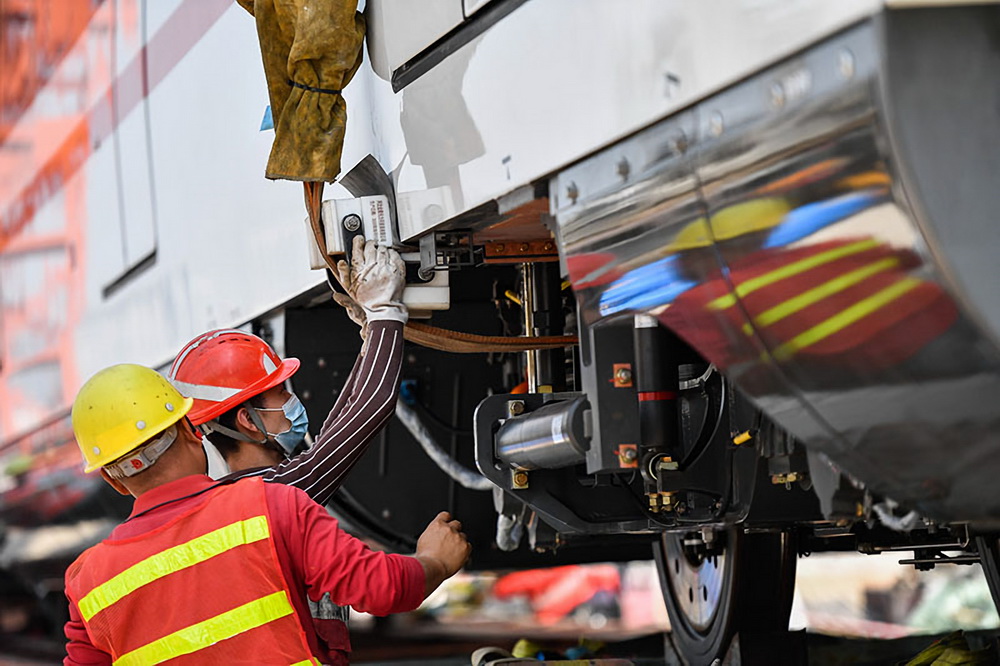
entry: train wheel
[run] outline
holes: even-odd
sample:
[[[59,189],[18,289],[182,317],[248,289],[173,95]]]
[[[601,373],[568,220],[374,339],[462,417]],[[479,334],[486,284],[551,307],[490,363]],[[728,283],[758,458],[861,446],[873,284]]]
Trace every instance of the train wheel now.
[[[718,532],[707,544],[700,533],[663,535],[655,545],[655,556],[670,622],[673,645],[687,663],[693,665],[709,664],[725,655],[733,635],[737,633],[780,631],[786,629],[792,605],[797,554],[793,536],[789,531],[745,534],[739,528]]]
[[[976,537],[976,544],[983,572],[985,576],[995,605],[1000,613],[1000,537],[993,535]]]

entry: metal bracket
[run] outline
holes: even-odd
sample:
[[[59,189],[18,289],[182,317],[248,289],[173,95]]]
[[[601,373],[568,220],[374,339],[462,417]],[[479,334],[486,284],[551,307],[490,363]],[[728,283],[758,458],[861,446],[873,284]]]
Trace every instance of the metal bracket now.
[[[452,271],[468,267],[474,267],[482,263],[477,258],[477,248],[473,243],[473,236],[471,231],[445,231],[441,232],[428,233],[420,238],[420,268],[418,274],[421,279],[428,280],[432,277],[432,272],[444,270]]]

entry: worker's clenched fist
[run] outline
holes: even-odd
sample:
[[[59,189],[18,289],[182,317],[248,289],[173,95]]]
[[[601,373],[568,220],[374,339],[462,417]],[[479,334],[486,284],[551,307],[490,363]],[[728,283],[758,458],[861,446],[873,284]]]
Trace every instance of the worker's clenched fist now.
[[[459,571],[467,560],[471,552],[471,546],[461,528],[461,522],[454,520],[448,512],[441,512],[431,522],[418,539],[416,557],[424,566],[426,581],[426,594],[430,594],[439,584]]]

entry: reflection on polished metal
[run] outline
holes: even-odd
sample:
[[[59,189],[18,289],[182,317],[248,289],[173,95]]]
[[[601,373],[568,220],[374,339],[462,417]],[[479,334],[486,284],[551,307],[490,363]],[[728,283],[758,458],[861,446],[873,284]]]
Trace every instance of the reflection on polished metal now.
[[[650,315],[677,332],[785,428],[873,488],[936,518],[1000,518],[1000,496],[988,491],[1000,467],[1000,347],[993,341],[1000,338],[1000,274],[994,218],[1000,204],[996,186],[973,190],[948,180],[938,158],[951,150],[926,138],[941,124],[957,129],[954,109],[930,115],[897,99],[895,82],[909,77],[900,95],[943,83],[919,78],[922,72],[938,72],[931,62],[938,49],[952,49],[953,77],[962,58],[1000,67],[1000,55],[989,47],[978,22],[982,8],[961,8],[933,14],[886,15],[853,28],[557,175],[553,188],[573,182],[580,196],[554,205],[560,240],[584,325],[619,316]],[[997,175],[985,153],[1000,151],[1000,127],[993,118],[980,146],[953,133],[954,150],[970,159],[954,166],[955,173]],[[627,185],[612,167],[626,159],[631,169]],[[689,141],[683,154],[670,139],[681,130]],[[985,108],[995,108],[992,88],[983,93]],[[919,71],[907,64],[915,56],[929,62]],[[915,44],[931,53],[914,56]],[[974,232],[985,242],[969,242]]]

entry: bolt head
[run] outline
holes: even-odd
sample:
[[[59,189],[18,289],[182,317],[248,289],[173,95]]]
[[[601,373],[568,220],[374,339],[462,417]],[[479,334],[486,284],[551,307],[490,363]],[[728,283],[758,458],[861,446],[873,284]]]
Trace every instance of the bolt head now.
[[[362,222],[361,217],[354,213],[347,215],[343,218],[342,222],[345,229],[350,232],[354,232],[361,228]]]
[[[523,401],[511,401],[508,405],[508,409],[509,413],[516,416],[521,414],[525,411],[525,407]]]
[[[566,195],[570,202],[575,204],[579,196],[579,189],[575,182],[571,182],[567,187],[566,191]]]
[[[630,174],[631,169],[630,164],[627,159],[623,158],[618,162],[616,168],[616,172],[623,180],[627,180]]]

